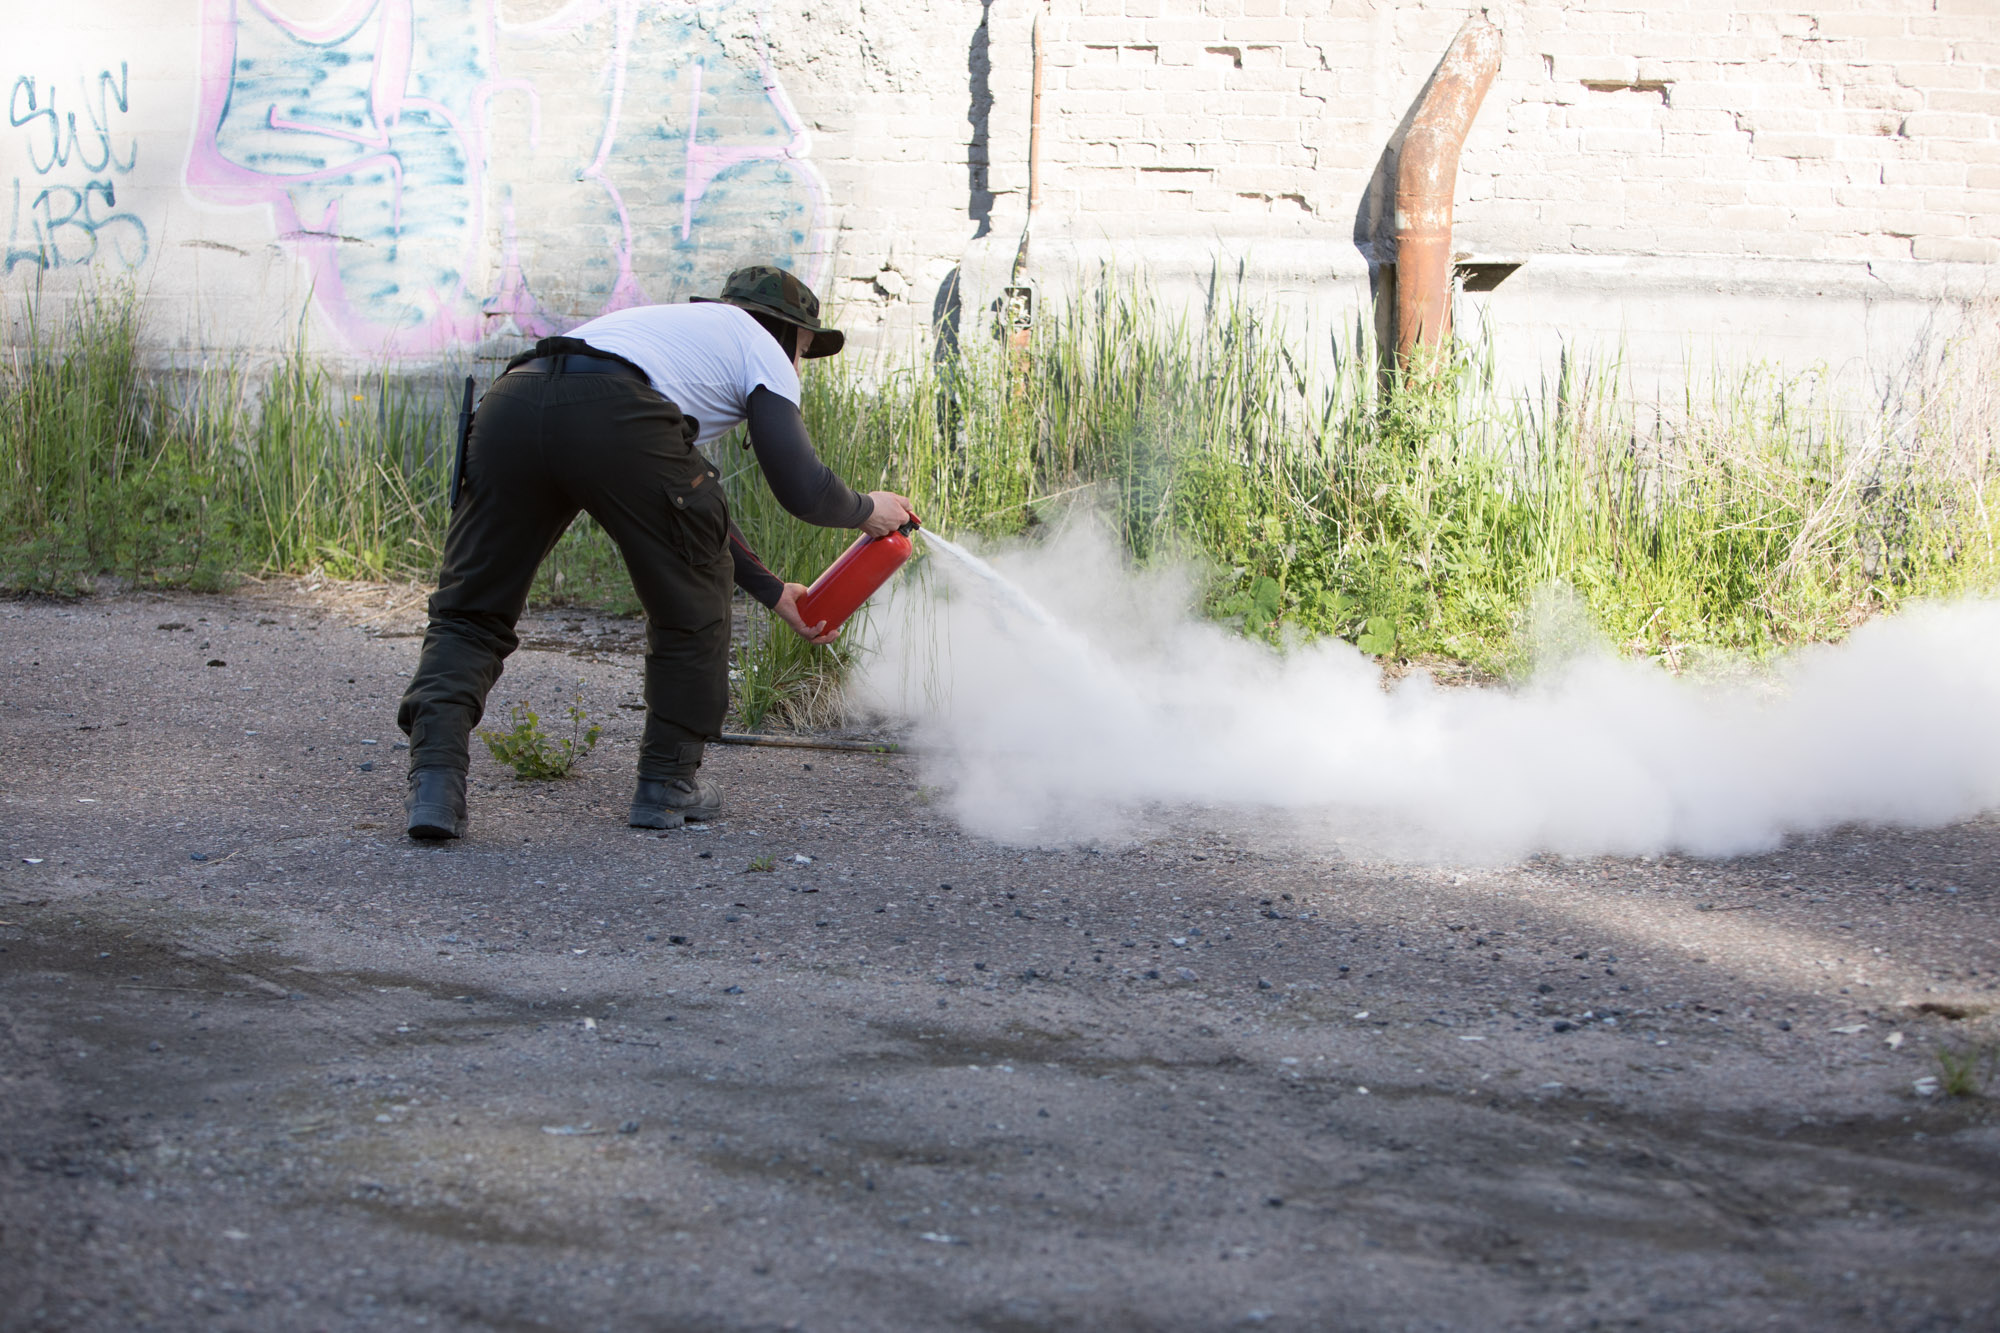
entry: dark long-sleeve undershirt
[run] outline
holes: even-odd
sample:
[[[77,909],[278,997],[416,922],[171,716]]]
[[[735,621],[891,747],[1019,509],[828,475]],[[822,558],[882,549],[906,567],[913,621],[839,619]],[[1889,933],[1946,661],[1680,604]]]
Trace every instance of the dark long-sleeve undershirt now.
[[[797,518],[820,527],[857,528],[873,513],[873,500],[849,487],[824,464],[814,449],[796,404],[760,385],[749,397],[747,419],[751,446],[767,483],[783,508]],[[775,606],[783,592],[783,581],[766,568],[745,541],[733,521],[728,530],[736,584],[768,608]]]
[[[780,504],[793,516],[819,527],[857,528],[872,514],[873,501],[850,488],[823,463],[814,449],[797,405],[761,385],[749,396],[747,417],[750,441],[763,474]]]
[[[775,608],[783,592],[783,582],[767,568],[750,548],[732,518],[728,531],[730,551],[732,558],[735,584],[768,608]]]

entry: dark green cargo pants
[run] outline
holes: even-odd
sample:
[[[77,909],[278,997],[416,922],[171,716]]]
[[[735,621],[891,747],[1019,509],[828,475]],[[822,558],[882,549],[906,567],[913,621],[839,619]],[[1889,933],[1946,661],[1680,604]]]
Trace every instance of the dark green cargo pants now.
[[[465,482],[448,530],[439,587],[429,602],[430,619],[419,663],[398,710],[398,723],[410,739],[410,768],[467,768],[470,737],[505,660],[520,644],[515,629],[536,570],[580,510],[591,514],[619,546],[648,619],[643,695],[648,703],[638,769],[643,778],[687,777],[699,762],[700,742],[717,739],[727,706],[732,584],[727,505],[716,471],[694,447],[695,425],[671,402],[637,379],[605,374],[563,375],[517,371],[502,376],[481,400],[467,454]]]

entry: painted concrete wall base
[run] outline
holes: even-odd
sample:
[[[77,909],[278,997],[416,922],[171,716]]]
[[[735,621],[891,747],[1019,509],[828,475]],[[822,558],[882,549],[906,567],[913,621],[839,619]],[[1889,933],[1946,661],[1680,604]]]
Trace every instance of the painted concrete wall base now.
[[[1907,372],[1910,359],[1962,329],[1969,318],[2000,319],[2000,271],[1990,264],[1896,261],[1842,263],[1677,257],[1512,254],[1506,260],[1520,265],[1488,292],[1459,292],[1454,324],[1466,339],[1488,329],[1502,382],[1526,393],[1553,382],[1565,355],[1619,365],[1631,384],[1673,398],[1687,379],[1734,367],[1763,366],[1785,375],[1820,369],[1850,381],[1861,396]],[[1375,316],[1376,275],[1359,250],[1293,241],[1079,240],[1043,237],[1028,274],[1045,302],[1058,303],[1098,280],[1142,280],[1168,310],[1198,312],[1215,292],[1233,294],[1320,349],[1335,335],[1351,342],[1355,328]],[[962,281],[967,312],[996,305],[1014,250],[1014,237],[969,251]]]

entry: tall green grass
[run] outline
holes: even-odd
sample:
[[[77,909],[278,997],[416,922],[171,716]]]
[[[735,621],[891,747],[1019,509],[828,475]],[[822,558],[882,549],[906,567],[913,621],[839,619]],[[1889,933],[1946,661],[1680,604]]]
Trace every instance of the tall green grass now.
[[[1168,316],[1139,292],[1103,288],[1039,331],[1029,373],[1012,381],[1036,430],[1034,475],[1045,492],[1091,481],[1135,556],[1167,552],[1211,564],[1210,608],[1265,636],[1339,634],[1398,656],[1453,658],[1500,671],[1519,663],[1526,611],[1541,587],[1568,584],[1616,640],[1678,665],[1686,649],[1757,653],[1830,636],[1909,597],[1992,587],[1996,577],[1995,483],[2000,480],[2000,342],[1989,319],[1930,349],[1895,386],[1840,385],[1821,372],[1788,377],[1758,366],[1697,377],[1680,403],[1648,403],[1623,384],[1618,363],[1566,362],[1539,393],[1523,397],[1498,386],[1489,337],[1453,347],[1420,374],[1383,376],[1366,318],[1313,347],[1286,337],[1237,303]],[[980,400],[992,404],[1010,386],[995,382]]]
[[[1102,282],[1038,325],[1025,351],[978,345],[952,355],[814,364],[804,379],[807,423],[827,462],[857,487],[901,490],[940,531],[1030,538],[1064,505],[1096,506],[1136,560],[1193,560],[1208,572],[1206,611],[1270,641],[1339,634],[1384,657],[1462,662],[1504,673],[1523,660],[1527,611],[1540,589],[1567,585],[1618,643],[1677,667],[1701,652],[1758,653],[1831,636],[1910,597],[1994,587],[2000,568],[1995,505],[2000,453],[2000,341],[1989,318],[1920,351],[1898,384],[1865,386],[1744,366],[1691,375],[1684,398],[1664,404],[1633,393],[1616,361],[1565,361],[1537,392],[1521,396],[1498,385],[1488,336],[1455,345],[1419,372],[1384,374],[1368,320],[1308,337],[1221,293],[1204,308],[1166,310],[1140,285]],[[128,291],[73,300],[57,323],[33,320],[0,371],[0,582],[13,589],[76,590],[105,572],[144,583],[219,588],[236,572],[320,570],[346,578],[432,578],[441,548],[455,411],[447,376],[337,375],[299,346],[274,366],[147,367],[136,303]],[[736,656],[738,720],[752,726],[829,717],[847,648],[815,649],[756,613]],[[781,576],[807,583],[853,535],[803,526],[779,511],[739,439],[716,446],[740,527]],[[543,568],[536,597],[637,610],[620,557],[599,529],[580,521]]]
[[[9,588],[71,592],[95,572],[124,572],[137,580],[217,586],[236,559],[222,508],[211,504],[211,477],[193,440],[159,438],[155,400],[139,371],[140,338],[136,308],[129,298],[94,296],[81,299],[64,328],[51,330],[30,305],[23,337],[10,344],[0,393],[0,443],[5,469],[0,509],[6,540],[0,551],[0,576]]]
[[[129,290],[83,292],[52,325],[32,301],[0,375],[0,586],[16,591],[85,592],[106,573],[143,585],[221,588],[243,573],[321,571],[340,579],[384,579],[433,573],[441,550],[450,443],[441,389],[385,370],[359,377],[337,376],[299,346],[259,377],[240,364],[183,366],[145,364],[137,301]]]

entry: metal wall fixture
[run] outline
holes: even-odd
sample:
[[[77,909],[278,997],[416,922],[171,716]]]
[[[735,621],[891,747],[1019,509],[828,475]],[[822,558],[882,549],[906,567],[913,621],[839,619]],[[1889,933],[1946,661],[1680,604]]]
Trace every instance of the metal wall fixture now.
[[[1461,148],[1501,61],[1501,30],[1481,13],[1468,18],[1441,60],[1398,154],[1394,208],[1396,252],[1395,295],[1396,313],[1395,344],[1399,363],[1407,363],[1415,347],[1438,348],[1450,335],[1451,316],[1453,199]]]
[[[1040,167],[1043,127],[1042,110],[1044,75],[1044,50],[1040,19],[1038,15],[1031,28],[1032,62],[1028,166],[1028,192],[1027,211],[1020,242],[1011,270],[1009,285],[1003,290],[1000,315],[1001,330],[1009,346],[1017,350],[1028,348],[1035,309],[1034,287],[1024,276],[1028,262],[1032,226],[1040,205]]]

